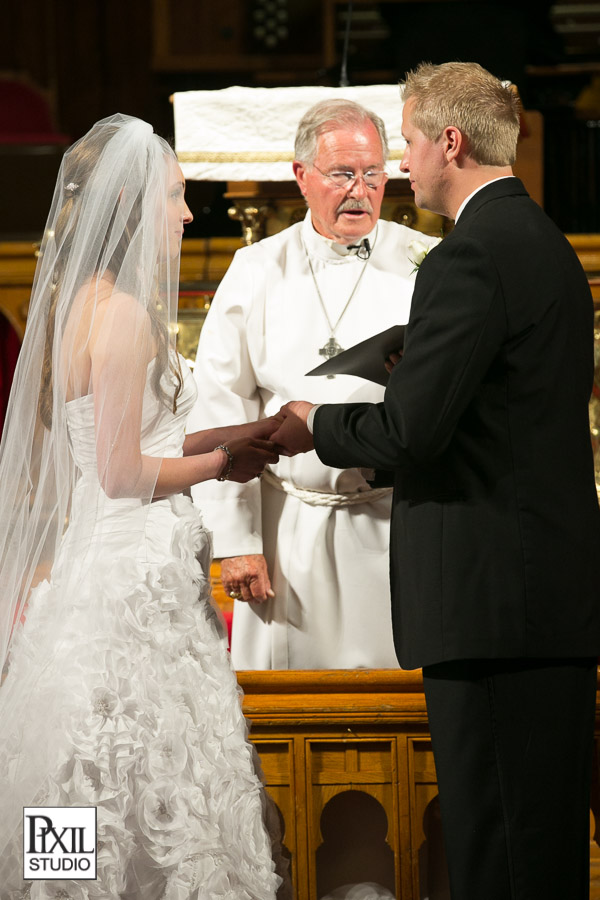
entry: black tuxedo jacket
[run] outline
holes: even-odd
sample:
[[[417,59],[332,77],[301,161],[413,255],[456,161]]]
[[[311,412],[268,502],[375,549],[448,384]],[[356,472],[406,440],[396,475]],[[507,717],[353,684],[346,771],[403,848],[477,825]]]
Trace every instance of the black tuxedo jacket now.
[[[336,467],[368,466],[393,472],[394,494],[390,555],[394,636],[401,666],[412,668],[452,659],[471,658],[596,656],[600,651],[600,516],[595,487],[588,414],[593,375],[593,306],[587,279],[568,241],[528,195],[519,179],[510,177],[486,185],[467,204],[452,233],[427,255],[418,272],[402,362],[393,369],[383,403],[320,406],[314,421],[315,446],[322,461]]]

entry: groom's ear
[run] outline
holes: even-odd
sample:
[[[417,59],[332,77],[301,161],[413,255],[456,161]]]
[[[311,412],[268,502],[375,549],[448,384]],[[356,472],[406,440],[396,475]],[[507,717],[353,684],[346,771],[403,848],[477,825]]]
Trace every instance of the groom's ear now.
[[[443,132],[442,137],[444,153],[447,162],[451,162],[456,161],[460,154],[466,152],[466,139],[460,130],[455,126],[447,126]]]

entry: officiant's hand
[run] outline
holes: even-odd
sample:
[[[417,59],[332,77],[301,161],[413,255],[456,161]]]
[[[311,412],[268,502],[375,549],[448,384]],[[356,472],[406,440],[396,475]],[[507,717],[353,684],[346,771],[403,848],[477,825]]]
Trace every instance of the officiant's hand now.
[[[221,579],[225,592],[234,599],[249,602],[261,603],[275,596],[272,589],[266,562],[263,554],[252,554],[236,557],[223,558],[221,562]]]
[[[313,404],[305,401],[292,401],[281,408],[277,416],[283,416],[283,421],[279,428],[271,435],[271,439],[282,456],[293,456],[299,453],[307,452],[314,449],[313,437],[306,425],[309,412],[313,408]]]
[[[394,367],[401,361],[402,357],[402,351],[390,353],[385,362],[385,367],[388,373],[391,373]]]

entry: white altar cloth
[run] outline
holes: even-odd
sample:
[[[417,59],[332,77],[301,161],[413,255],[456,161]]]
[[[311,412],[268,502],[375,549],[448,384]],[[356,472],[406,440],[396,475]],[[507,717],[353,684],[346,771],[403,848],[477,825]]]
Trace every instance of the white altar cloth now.
[[[372,110],[384,120],[390,149],[390,178],[406,177],[397,166],[406,145],[401,133],[402,105],[399,86],[394,84],[350,87],[312,87],[254,88],[234,86],[222,90],[178,92],[173,95],[175,130],[175,147],[185,178],[191,180],[230,181],[294,181],[292,169],[294,138],[299,121],[308,108],[320,100],[338,97],[355,101]]]

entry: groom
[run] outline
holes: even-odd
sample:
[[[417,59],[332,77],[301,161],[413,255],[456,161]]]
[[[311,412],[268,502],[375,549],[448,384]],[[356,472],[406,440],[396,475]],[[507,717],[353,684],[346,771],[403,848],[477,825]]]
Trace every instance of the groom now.
[[[312,406],[301,401],[284,407],[285,421],[272,438],[294,454],[315,447],[321,460],[332,466],[364,466],[387,472],[394,485],[391,545],[392,606],[396,649],[403,668],[422,667],[437,773],[453,900],[582,900],[589,895],[589,801],[598,655],[600,651],[600,593],[597,560],[600,530],[587,411],[593,376],[592,300],[586,278],[568,242],[512,175],[519,129],[518,100],[512,91],[476,64],[450,63],[440,66],[422,65],[405,79],[403,132],[407,142],[403,163],[419,206],[455,219],[455,230],[425,258],[418,273],[402,360],[393,368],[383,403]]]

